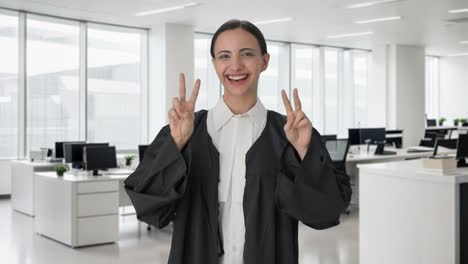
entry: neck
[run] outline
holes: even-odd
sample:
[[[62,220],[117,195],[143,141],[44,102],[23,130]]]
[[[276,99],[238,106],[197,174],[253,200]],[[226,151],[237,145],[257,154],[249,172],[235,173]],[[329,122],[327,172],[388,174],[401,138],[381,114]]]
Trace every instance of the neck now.
[[[235,96],[224,94],[223,99],[227,106],[228,106],[232,113],[237,115],[239,114],[243,114],[247,112],[252,108],[254,107],[257,101],[257,99],[256,95],[248,96]]]

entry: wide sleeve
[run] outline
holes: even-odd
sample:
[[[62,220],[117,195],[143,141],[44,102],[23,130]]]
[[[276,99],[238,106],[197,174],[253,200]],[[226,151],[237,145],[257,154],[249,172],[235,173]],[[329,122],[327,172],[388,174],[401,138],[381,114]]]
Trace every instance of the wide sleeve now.
[[[318,132],[314,128],[309,148],[303,160],[301,162],[298,156],[292,145],[288,144],[282,156],[282,169],[278,172],[277,179],[277,186],[275,192],[276,205],[281,211],[311,227],[317,229],[325,229],[339,224],[339,218],[341,213],[346,209],[349,204],[351,196],[351,190],[349,176],[344,172],[336,170],[324,145]]]
[[[142,161],[136,169],[125,181],[125,189],[131,200],[136,211],[137,218],[142,221],[160,228],[164,227],[174,219],[177,203],[184,194],[187,184],[186,177],[189,171],[191,158],[190,153],[190,140],[184,148],[182,152],[178,150],[174,141],[170,133],[170,128],[167,126],[162,129],[154,140],[146,150]]]

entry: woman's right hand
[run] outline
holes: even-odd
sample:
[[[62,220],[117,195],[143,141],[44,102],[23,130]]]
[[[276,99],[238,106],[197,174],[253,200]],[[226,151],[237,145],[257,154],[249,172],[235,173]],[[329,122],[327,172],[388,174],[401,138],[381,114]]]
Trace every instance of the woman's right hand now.
[[[196,81],[190,98],[187,102],[186,97],[185,77],[182,72],[179,77],[179,97],[174,97],[172,100],[172,106],[169,110],[168,115],[171,134],[179,150],[183,148],[190,138],[193,132],[194,126],[194,113],[195,105],[199,91],[200,87],[200,81],[198,78]]]

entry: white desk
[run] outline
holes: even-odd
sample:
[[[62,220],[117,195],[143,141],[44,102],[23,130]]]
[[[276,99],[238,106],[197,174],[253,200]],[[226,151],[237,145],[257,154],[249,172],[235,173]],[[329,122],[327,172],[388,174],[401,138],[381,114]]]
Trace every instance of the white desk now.
[[[114,242],[118,240],[119,228],[119,218],[118,209],[120,204],[125,205],[126,201],[120,197],[127,194],[123,191],[119,190],[119,186],[123,186],[123,181],[129,175],[83,176],[78,176],[66,173],[63,177],[58,177],[55,172],[35,173],[35,208],[36,213],[34,221],[36,232],[70,246],[75,247]]]
[[[442,264],[460,264],[459,223],[460,219],[459,196],[460,184],[468,182],[468,168],[459,169],[450,176],[428,171],[423,169],[421,160],[413,160],[388,163],[359,165],[360,173],[360,204],[359,227],[359,258],[361,264]]]
[[[34,208],[33,200],[34,194],[34,173],[37,172],[49,171],[53,171],[57,163],[41,162],[32,162],[25,160],[15,160],[11,162],[11,180],[12,186],[11,195],[12,207],[13,209],[31,216],[35,215]]]
[[[366,146],[361,146],[360,151],[356,154],[348,154],[346,162],[346,170],[348,174],[351,178],[352,190],[353,191],[351,203],[355,206],[358,206],[359,202],[359,170],[358,165],[361,164],[388,162],[400,161],[410,159],[415,159],[432,156],[433,152],[432,151],[428,152],[416,152],[408,153],[406,148],[399,149],[389,148],[384,148],[387,150],[394,151],[398,154],[394,155],[374,155],[375,147],[371,147],[369,153]],[[440,153],[454,153],[454,150],[450,150],[441,147]]]

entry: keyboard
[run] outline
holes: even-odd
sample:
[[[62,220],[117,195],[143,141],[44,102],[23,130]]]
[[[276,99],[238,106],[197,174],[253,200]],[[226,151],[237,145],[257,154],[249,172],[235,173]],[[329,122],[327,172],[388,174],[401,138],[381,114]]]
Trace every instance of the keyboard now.
[[[125,169],[108,169],[110,170],[102,171],[100,172],[104,175],[128,175],[134,172],[133,170]]]

